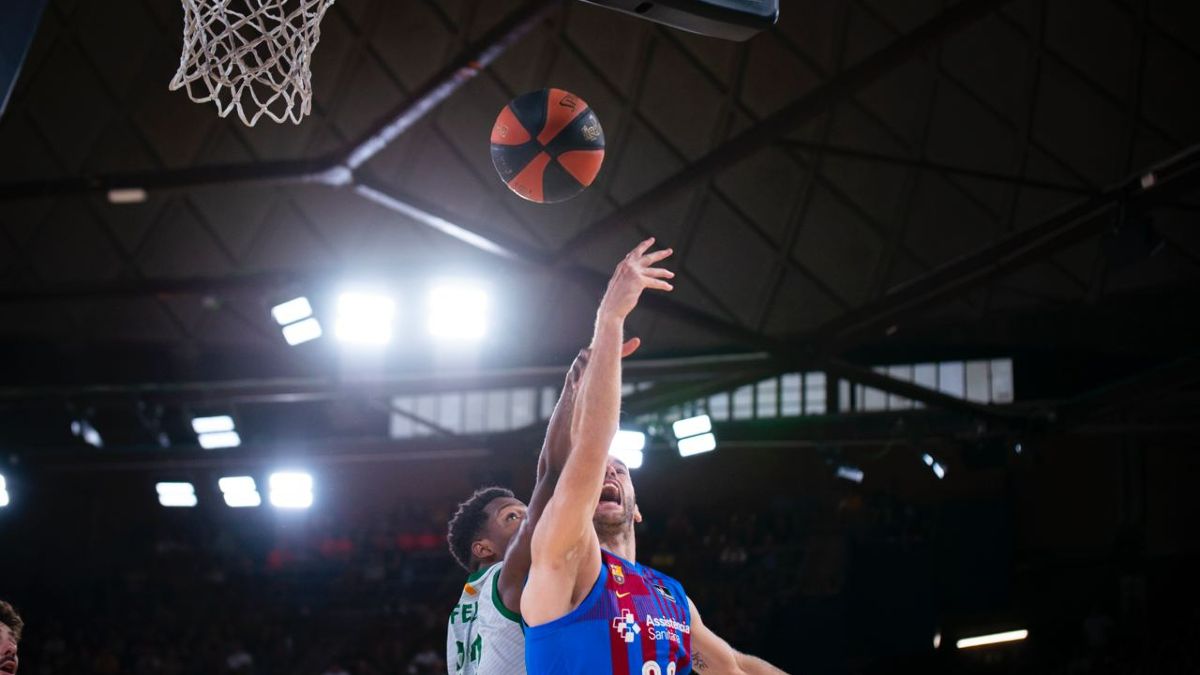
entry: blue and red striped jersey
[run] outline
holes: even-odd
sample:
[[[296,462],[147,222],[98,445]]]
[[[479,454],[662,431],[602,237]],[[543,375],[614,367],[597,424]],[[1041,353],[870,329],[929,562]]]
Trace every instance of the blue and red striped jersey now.
[[[691,673],[691,631],[688,601],[682,585],[674,579],[652,569],[601,550],[601,571],[590,592],[577,609],[558,619],[543,625],[526,628],[526,668],[529,675],[685,675]]]

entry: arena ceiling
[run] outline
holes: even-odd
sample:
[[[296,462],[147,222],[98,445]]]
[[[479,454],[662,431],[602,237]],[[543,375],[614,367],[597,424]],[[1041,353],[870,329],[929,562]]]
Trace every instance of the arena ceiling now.
[[[1183,0],[852,0],[783,0],[778,27],[741,44],[694,36],[579,2],[505,3],[481,0],[338,0],[329,11],[313,58],[313,115],[299,126],[262,121],[252,129],[166,87],[179,61],[181,13],[175,2],[51,0],[0,128],[0,329],[6,401],[86,399],[95,385],[309,377],[332,383],[364,367],[398,376],[431,372],[434,348],[414,338],[367,365],[340,355],[331,341],[289,349],[267,312],[271,304],[303,292],[321,304],[342,282],[388,283],[412,307],[426,279],[447,272],[483,275],[496,285],[499,311],[486,349],[448,365],[465,370],[564,364],[586,339],[607,268],[648,233],[676,248],[677,292],[652,301],[632,322],[653,357],[762,351],[776,370],[810,365],[905,394],[864,367],[901,350],[928,359],[947,354],[1005,355],[1034,345],[1144,363],[1182,357],[1193,373],[1200,249],[1195,145],[1200,139],[1200,8]],[[495,176],[486,145],[493,117],[511,96],[551,84],[578,93],[599,113],[609,143],[599,181],[580,197],[559,205],[533,205],[515,198]],[[414,122],[349,173],[345,159],[399,117]],[[105,197],[111,187],[144,187],[144,203],[114,205]],[[418,104],[448,80],[462,85],[425,114]],[[471,65],[497,44],[506,49],[477,74]],[[492,242],[482,249],[461,232]]]

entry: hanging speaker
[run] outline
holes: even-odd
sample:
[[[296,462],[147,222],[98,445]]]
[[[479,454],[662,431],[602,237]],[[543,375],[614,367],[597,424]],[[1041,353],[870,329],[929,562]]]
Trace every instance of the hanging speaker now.
[[[679,29],[707,36],[736,41],[744,41],[775,24],[778,17],[779,0],[582,0],[587,3],[605,7]]]

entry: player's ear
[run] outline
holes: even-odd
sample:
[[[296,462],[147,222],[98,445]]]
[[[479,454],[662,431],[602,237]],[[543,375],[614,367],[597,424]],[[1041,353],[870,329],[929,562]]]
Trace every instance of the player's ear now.
[[[633,517],[635,523],[641,523],[643,520],[642,514],[640,512],[640,508],[635,505]]]
[[[481,539],[472,543],[471,551],[473,556],[479,559],[487,558],[493,555],[495,551],[494,547],[490,539]]]

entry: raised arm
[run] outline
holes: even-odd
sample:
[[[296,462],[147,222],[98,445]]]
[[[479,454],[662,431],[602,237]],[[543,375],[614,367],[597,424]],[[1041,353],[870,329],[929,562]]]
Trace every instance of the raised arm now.
[[[521,596],[530,567],[532,534],[555,488],[571,447],[571,426],[579,382],[591,354],[588,348],[580,351],[570,367],[561,393],[550,418],[545,439],[538,460],[536,482],[528,506],[526,516],[517,533],[510,542],[497,583],[501,599],[507,609],[519,611]],[[629,356],[636,350],[640,343],[636,338],[624,343],[621,357]]]
[[[705,626],[695,604],[688,598],[691,620],[692,670],[700,675],[787,675],[785,672],[758,658],[739,652]]]
[[[652,266],[672,254],[669,249],[646,254],[654,240],[649,238],[628,254],[616,268],[598,310],[589,362],[581,378],[571,422],[572,449],[553,493],[534,531],[531,544],[532,558],[529,579],[522,597],[522,615],[533,626],[566,614],[571,608],[575,590],[581,578],[590,583],[599,570],[598,542],[592,524],[592,516],[599,499],[609,447],[616,430],[619,415],[621,380],[620,366],[624,320],[636,305],[644,288],[653,288],[668,291],[673,287],[665,280],[674,276],[671,272]]]

